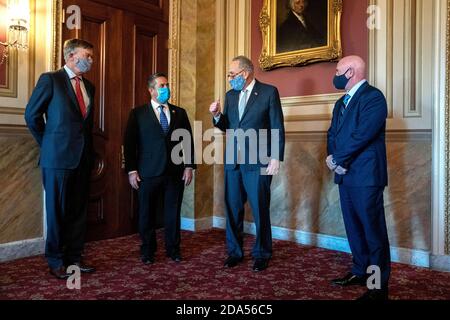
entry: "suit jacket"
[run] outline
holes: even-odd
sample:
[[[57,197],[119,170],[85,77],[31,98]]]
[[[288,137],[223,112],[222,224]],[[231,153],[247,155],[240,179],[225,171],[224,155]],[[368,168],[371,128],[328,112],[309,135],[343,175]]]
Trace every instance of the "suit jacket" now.
[[[186,111],[179,107],[169,104],[171,118],[169,132],[165,135],[152,107],[151,103],[136,107],[131,110],[125,134],[124,144],[125,166],[127,172],[138,171],[139,175],[144,178],[155,177],[167,174],[177,176],[182,176],[185,168],[189,167],[195,169],[194,161],[195,157],[193,139],[191,127]],[[176,141],[171,141],[172,132],[177,129],[183,129],[190,134],[186,139],[182,139],[183,150],[190,148],[190,155],[187,153],[183,163],[177,164],[173,162],[171,156],[172,150],[180,144],[180,140]]]
[[[305,21],[308,28],[307,30],[291,10],[289,15],[279,28],[277,34],[277,52],[283,52],[300,50],[324,46],[327,44],[326,37],[320,34],[314,27],[312,22],[305,16]]]
[[[340,111],[343,105],[343,97],[338,100],[334,108],[331,126],[328,132],[328,154],[333,156],[337,164],[348,169],[348,173],[343,176],[335,174],[335,183],[353,187],[380,187],[387,186],[388,181],[385,136],[387,112],[387,105],[386,100],[382,92],[376,88],[371,86],[366,81],[358,90],[352,98],[343,117],[339,126]]]
[[[83,119],[75,93],[67,72],[63,68],[57,71],[45,73],[41,75],[31,96],[25,112],[25,120],[29,129],[40,147],[40,164],[42,168],[65,169],[75,169],[79,165],[83,152],[92,165],[93,159],[93,151],[92,134],[94,110],[94,103],[95,87],[84,77],[83,81],[90,100],[87,117]]]
[[[241,167],[245,170],[257,170],[268,165],[262,162],[259,155],[277,159],[281,161],[284,161],[285,138],[284,119],[279,94],[277,88],[268,84],[264,84],[256,80],[255,86],[252,91],[241,120],[239,120],[239,98],[240,92],[233,90],[228,91],[225,98],[224,111],[218,122],[213,124],[222,131],[229,129],[237,130],[242,129],[244,133],[249,133],[251,129],[256,130],[256,134],[257,144],[249,145],[249,139],[245,139],[245,158],[241,163]],[[238,139],[227,135],[225,170],[231,170],[235,169],[238,161],[237,157],[238,153]],[[279,150],[278,154],[273,153],[272,146],[273,139],[277,139]],[[278,130],[278,135],[271,136],[271,129]],[[232,158],[227,160],[227,154],[230,155],[230,149],[233,149]],[[251,158],[251,154],[256,155],[256,162]],[[262,130],[267,130],[265,135]]]

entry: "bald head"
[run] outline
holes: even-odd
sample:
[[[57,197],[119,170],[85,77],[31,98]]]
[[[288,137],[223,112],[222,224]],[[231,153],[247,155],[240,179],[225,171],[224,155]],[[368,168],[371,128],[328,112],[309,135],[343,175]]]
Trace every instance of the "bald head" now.
[[[341,75],[345,74],[348,79],[350,79],[345,89],[349,90],[355,85],[366,78],[366,63],[361,57],[357,56],[348,56],[341,59],[338,64],[336,71],[336,75]]]

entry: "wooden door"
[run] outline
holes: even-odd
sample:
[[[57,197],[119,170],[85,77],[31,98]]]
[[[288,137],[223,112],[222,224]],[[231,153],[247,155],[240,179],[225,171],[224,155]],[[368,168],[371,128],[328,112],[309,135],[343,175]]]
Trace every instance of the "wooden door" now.
[[[92,173],[88,215],[88,240],[104,239],[131,234],[137,231],[136,198],[129,185],[127,173],[123,169],[123,136],[129,112],[133,106],[148,102],[148,97],[145,86],[146,80],[150,74],[156,71],[167,72],[168,58],[167,42],[168,34],[167,11],[168,1],[158,1],[136,0],[131,1],[75,0],[64,0],[63,10],[72,5],[77,5],[81,10],[81,29],[69,30],[63,22],[62,31],[62,41],[72,38],[80,38],[88,41],[94,45],[95,60],[92,70],[85,76],[96,86],[95,107],[94,144],[97,157],[95,169]]]

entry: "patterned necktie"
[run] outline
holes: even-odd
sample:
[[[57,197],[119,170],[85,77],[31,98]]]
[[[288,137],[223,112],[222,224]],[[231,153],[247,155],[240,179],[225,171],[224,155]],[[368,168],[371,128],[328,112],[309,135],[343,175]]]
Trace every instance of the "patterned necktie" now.
[[[169,125],[167,117],[165,113],[164,112],[164,106],[162,105],[159,106],[160,112],[160,122],[162,129],[165,135],[166,134],[167,134],[169,130]]]
[[[241,120],[244,113],[247,101],[247,90],[243,90],[245,91],[242,91],[242,96],[239,102],[239,120]]]
[[[86,118],[87,112],[87,107],[86,107],[82,92],[80,83],[81,81],[79,77],[75,77],[76,87],[75,85],[76,91],[76,95],[80,110],[82,114],[83,118]]]

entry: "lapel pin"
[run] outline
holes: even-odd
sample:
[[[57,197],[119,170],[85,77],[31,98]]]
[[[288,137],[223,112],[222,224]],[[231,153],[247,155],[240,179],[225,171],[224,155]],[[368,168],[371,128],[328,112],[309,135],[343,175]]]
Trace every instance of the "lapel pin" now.
[[[257,92],[254,93],[256,97],[258,94]]]
[[[173,111],[171,112],[175,114],[175,110],[171,110]]]

